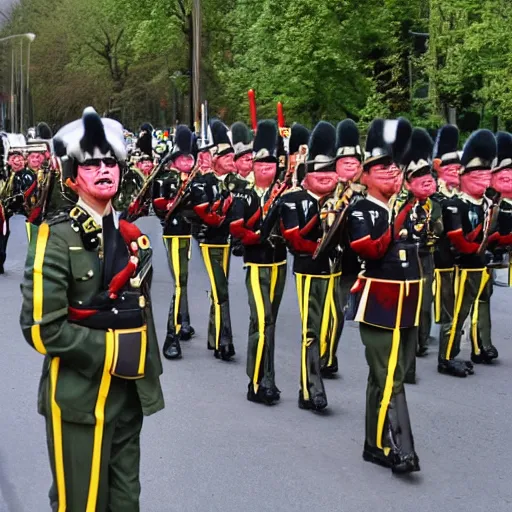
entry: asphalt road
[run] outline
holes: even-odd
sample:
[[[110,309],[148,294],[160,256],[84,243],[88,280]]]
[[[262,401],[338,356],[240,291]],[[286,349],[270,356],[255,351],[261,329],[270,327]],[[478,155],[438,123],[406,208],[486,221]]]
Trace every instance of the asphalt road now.
[[[500,352],[500,362],[492,367],[477,367],[475,375],[462,380],[436,373],[436,350],[418,362],[418,383],[407,387],[407,398],[422,471],[409,477],[394,477],[390,471],[363,461],[361,456],[364,437],[364,405],[367,370],[356,324],[347,324],[339,347],[340,378],[326,382],[329,404],[328,413],[317,414],[297,408],[300,353],[300,327],[294,281],[290,272],[278,322],[276,355],[277,383],[283,393],[280,404],[269,408],[246,401],[245,351],[248,322],[248,308],[241,261],[233,258],[230,290],[232,319],[237,354],[235,363],[218,362],[206,348],[208,301],[208,281],[199,252],[194,244],[189,287],[192,321],[198,336],[183,346],[184,358],[179,361],[165,361],[162,383],[166,400],[165,410],[145,420],[142,444],[142,512],[295,512],[430,511],[510,512],[512,508],[512,452],[509,443],[512,438],[512,333],[510,315],[511,290],[497,287],[493,298],[494,342]],[[21,301],[19,287],[26,250],[24,219],[14,218],[5,275],[0,277],[1,366],[0,381],[0,512],[36,512],[49,510],[47,496],[50,480],[43,421],[36,411],[36,394],[42,359],[22,338],[18,322]],[[155,274],[153,296],[158,330],[162,344],[172,284],[156,218],[141,220],[140,224],[151,237],[155,251]]]

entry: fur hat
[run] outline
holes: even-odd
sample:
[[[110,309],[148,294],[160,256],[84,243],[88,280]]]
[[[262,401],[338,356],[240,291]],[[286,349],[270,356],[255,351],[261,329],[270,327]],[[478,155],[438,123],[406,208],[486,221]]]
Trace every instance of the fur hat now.
[[[338,159],[346,157],[355,157],[361,162],[363,158],[359,140],[359,131],[356,123],[351,119],[346,119],[337,124],[336,135],[336,158]]]
[[[497,157],[494,161],[493,172],[497,172],[503,169],[508,168],[512,168],[512,136],[510,133],[501,131],[496,134],[497,150]]]
[[[491,169],[494,158],[495,159],[497,150],[496,139],[491,131],[486,129],[481,129],[472,133],[464,146],[461,160],[461,164],[463,168],[462,174],[469,172],[481,170],[487,170]]]
[[[392,161],[392,153],[390,145],[384,141],[384,129],[385,123],[384,119],[378,118],[372,121],[367,134],[365,152],[364,170],[368,171],[370,167],[380,164],[389,165]]]
[[[245,123],[241,122],[235,122],[231,127],[231,137],[235,153],[235,159],[253,151],[253,137],[252,132]]]
[[[401,164],[403,156],[408,147],[413,129],[411,124],[406,118],[401,117],[396,120],[386,120],[384,127],[384,141],[390,146],[391,150],[392,159],[395,164],[399,166]]]
[[[332,124],[324,121],[320,121],[313,130],[310,137],[308,151],[307,172],[322,171],[335,171],[336,141],[336,130]]]
[[[54,138],[54,146],[62,144],[65,149],[65,154],[68,158],[73,159],[80,163],[89,159],[93,159],[109,157],[114,157],[120,162],[125,161],[127,154],[122,124],[112,119],[100,117],[93,107],[87,107],[83,112],[82,118],[66,125],[58,131]]]
[[[289,154],[292,155],[298,152],[301,146],[308,146],[310,136],[310,132],[307,128],[302,125],[298,123],[294,123],[292,127],[289,142]]]
[[[213,144],[216,148],[216,156],[222,156],[234,152],[234,151],[229,135],[229,130],[227,126],[221,121],[217,119],[211,121],[210,125],[212,136]]]
[[[136,146],[141,152],[141,153],[151,157],[153,156],[152,136],[150,132],[144,131],[141,136],[137,139]]]
[[[51,128],[46,123],[42,122],[40,122],[36,127],[36,138],[39,139],[44,140],[48,140],[52,139],[53,134]]]
[[[432,161],[433,142],[427,131],[421,128],[414,128],[409,144],[402,158],[401,163],[402,169],[404,170],[407,180],[425,175],[430,174]]]
[[[459,137],[459,129],[454,125],[447,124],[438,131],[433,151],[433,158],[436,159],[441,160],[441,165],[460,164],[460,155],[458,151]]]
[[[257,129],[253,145],[253,149],[254,161],[277,162],[278,160],[278,133],[277,124],[272,120],[263,120],[258,122]]]
[[[185,125],[178,125],[175,131],[174,138],[174,143],[170,160],[172,161],[179,156],[184,155],[193,155],[193,134],[191,130]]]

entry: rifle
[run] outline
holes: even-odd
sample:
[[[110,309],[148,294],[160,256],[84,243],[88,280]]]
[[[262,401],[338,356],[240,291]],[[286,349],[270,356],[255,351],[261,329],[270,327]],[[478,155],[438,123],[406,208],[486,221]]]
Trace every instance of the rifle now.
[[[183,181],[175,196],[173,201],[165,216],[165,222],[168,222],[171,216],[181,202],[187,190],[188,185],[192,182],[196,175],[199,171],[199,167],[197,164],[192,171],[188,175],[187,179],[183,180]]]
[[[501,199],[501,195],[494,188],[490,187],[485,192],[483,200],[486,200],[487,208],[485,215],[483,229],[483,239],[477,251],[477,255],[480,256],[485,252],[488,244],[490,231],[499,212],[499,206]]]

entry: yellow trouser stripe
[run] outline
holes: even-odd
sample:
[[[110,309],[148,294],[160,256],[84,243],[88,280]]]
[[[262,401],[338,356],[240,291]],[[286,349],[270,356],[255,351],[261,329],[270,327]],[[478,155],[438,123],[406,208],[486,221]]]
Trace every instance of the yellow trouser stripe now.
[[[309,400],[309,392],[307,374],[307,349],[308,345],[307,330],[308,322],[309,300],[311,280],[311,276],[305,275],[305,281],[303,295],[299,300],[303,300],[302,311],[303,311],[302,332],[302,385],[303,397],[305,400]],[[302,283],[300,289],[302,290]]]
[[[442,287],[441,280],[441,274],[438,268],[434,270],[435,292],[435,296],[434,294],[435,299],[434,303],[435,305],[434,309],[435,313],[435,322],[438,323],[440,322],[441,314],[441,291]]]
[[[30,245],[31,237],[31,228],[30,223],[26,221],[25,224],[27,236],[28,242]]]
[[[271,266],[271,272],[270,293],[270,298],[271,304],[273,304],[275,295],[275,292],[279,275],[279,268],[278,264]]]
[[[457,283],[458,285],[455,300],[455,308],[452,321],[452,325],[450,330],[450,334],[445,355],[445,359],[450,359],[451,352],[454,341],[457,328],[458,319],[463,300],[464,293],[467,276],[467,270],[463,269],[460,272],[460,276],[457,272],[456,277]]]
[[[111,376],[110,371],[112,366],[114,346],[114,333],[110,331],[106,333],[105,356],[104,366],[97,399],[95,407],[95,416],[96,422],[94,432],[94,438],[90,480],[86,512],[95,512],[96,508],[99,484],[101,465],[101,456],[105,416],[105,406],[111,382]]]
[[[178,323],[178,316],[181,297],[181,293],[180,274],[181,270],[180,266],[179,239],[175,237],[171,239],[171,252],[172,264],[175,275],[175,295],[174,316],[175,332],[178,333],[181,327]]]
[[[490,273],[486,270],[482,272],[481,280],[477,296],[474,302],[471,325],[472,331],[472,341],[474,353],[478,356],[480,353],[480,349],[478,345],[478,329],[479,307],[479,300],[482,293],[484,289],[490,278]]]
[[[259,269],[254,267],[249,268],[252,291],[256,307],[258,319],[258,329],[259,335],[253,379],[253,385],[256,393],[258,390],[258,386],[259,374],[264,346],[265,316],[264,304],[260,286]]]
[[[229,246],[225,246],[223,250],[223,266],[224,272],[227,279],[229,262],[230,252],[230,246],[228,245]]]
[[[56,389],[60,362],[60,358],[53,358],[51,362],[50,371],[50,404],[52,423],[54,458],[56,485],[58,497],[58,512],[65,512],[67,508],[65,479],[63,455],[62,432],[61,411],[56,399]]]
[[[203,257],[209,278],[211,284],[212,296],[211,300],[213,300],[215,316],[215,347],[218,351],[219,346],[220,332],[220,306],[218,303],[218,296],[216,288],[215,278],[213,270],[210,256],[209,251],[209,247],[213,246],[201,245],[201,249],[203,254]]]
[[[330,341],[330,348],[329,353],[328,366],[332,366],[334,358],[334,352],[336,340],[337,331],[339,320],[337,313],[336,305],[335,294],[336,287],[341,285],[336,281],[336,279],[333,275],[333,283],[330,302],[331,306],[332,323]]]
[[[416,314],[415,321],[415,327],[419,326],[420,317],[421,313],[422,303],[423,294],[424,280],[420,280],[419,284],[418,301]],[[409,284],[407,281],[406,286],[406,296],[410,295],[409,294]]]
[[[44,356],[47,352],[42,340],[40,330],[40,325],[43,315],[43,266],[46,247],[49,236],[49,224],[43,223],[38,230],[33,271],[33,319],[34,323],[31,328],[31,335],[34,348]]]
[[[327,340],[328,336],[329,322],[330,324],[331,301],[333,290],[333,276],[330,276],[322,316],[321,326],[320,333],[320,353],[323,357],[328,351],[328,342]]]
[[[401,284],[400,289],[397,317],[395,328],[393,331],[391,351],[389,358],[385,386],[379,412],[377,426],[377,436],[376,443],[378,448],[383,449],[386,454],[389,453],[389,447],[383,448],[382,438],[384,425],[393,389],[395,369],[397,365],[401,334],[400,329],[403,302],[404,298],[404,283]]]

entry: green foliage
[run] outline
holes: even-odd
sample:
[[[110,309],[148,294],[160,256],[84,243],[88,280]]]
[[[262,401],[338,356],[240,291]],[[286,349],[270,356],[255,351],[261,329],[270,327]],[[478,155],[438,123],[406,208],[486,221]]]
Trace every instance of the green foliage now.
[[[458,121],[464,126],[505,127],[512,107],[512,41],[509,35],[512,6],[510,0],[380,0],[293,0],[201,0],[202,12],[201,59],[201,97],[209,101],[210,113],[230,122],[249,119],[247,92],[252,87],[256,92],[259,118],[276,117],[276,102],[283,102],[288,125],[296,121],[311,126],[322,119],[337,123],[341,118],[352,117],[364,128],[374,117],[408,116],[415,125],[434,128],[447,121],[449,112],[456,112]],[[188,122],[190,51],[193,0],[24,0],[20,0],[3,33],[36,32],[37,38],[32,46],[31,89],[37,118],[58,125],[76,117],[84,106],[91,104],[101,111],[112,111],[134,130],[143,120],[167,126],[175,121]],[[412,32],[429,32],[428,49],[423,53]]]

